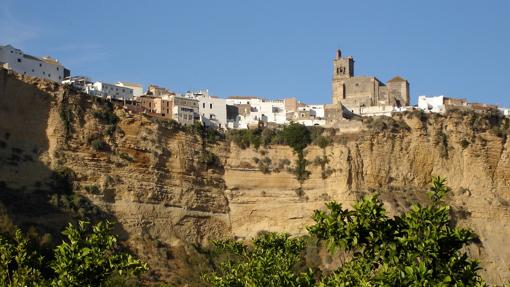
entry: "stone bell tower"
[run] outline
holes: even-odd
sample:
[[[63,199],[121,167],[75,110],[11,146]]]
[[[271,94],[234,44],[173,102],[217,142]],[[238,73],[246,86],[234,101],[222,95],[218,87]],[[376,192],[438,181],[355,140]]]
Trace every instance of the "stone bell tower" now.
[[[337,50],[336,56],[333,62],[334,70],[333,69],[332,92],[332,98],[333,104],[337,104],[341,102],[341,100],[345,98],[345,90],[344,81],[354,76],[354,61],[351,56],[347,57],[342,57],[341,50]]]

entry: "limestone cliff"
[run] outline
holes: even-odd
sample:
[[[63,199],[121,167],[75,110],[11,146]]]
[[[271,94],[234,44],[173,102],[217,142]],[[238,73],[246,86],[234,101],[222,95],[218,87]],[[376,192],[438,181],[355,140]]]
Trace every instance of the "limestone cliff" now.
[[[390,212],[395,213],[407,208],[410,202],[425,200],[424,192],[432,175],[446,176],[453,191],[448,199],[455,208],[458,222],[475,230],[480,236],[480,243],[470,251],[482,260],[488,280],[495,284],[509,279],[510,251],[504,246],[510,234],[508,221],[510,213],[510,149],[507,137],[508,126],[462,112],[441,116],[424,117],[414,114],[401,115],[389,120],[372,120],[366,123],[366,130],[357,134],[337,135],[335,143],[323,149],[312,145],[306,149],[310,178],[301,185],[290,171],[296,157],[287,146],[272,146],[258,149],[242,149],[225,141],[207,145],[199,136],[162,121],[139,114],[131,115],[119,107],[75,92],[57,84],[11,74],[0,69],[0,183],[1,219],[24,227],[35,226],[38,230],[56,233],[69,220],[78,216],[109,217],[119,221],[118,232],[129,248],[151,265],[149,280],[196,284],[200,272],[208,264],[199,253],[200,247],[213,238],[232,236],[248,238],[263,230],[303,234],[314,209],[322,208],[327,201],[336,200],[348,205],[365,193],[379,191]],[[72,178],[74,197],[67,201],[68,195],[54,195],[62,178]]]

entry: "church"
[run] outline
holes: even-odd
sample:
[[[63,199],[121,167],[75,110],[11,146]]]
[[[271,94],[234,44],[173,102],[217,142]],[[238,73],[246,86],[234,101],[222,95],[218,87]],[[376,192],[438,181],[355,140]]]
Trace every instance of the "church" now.
[[[332,100],[334,105],[340,104],[349,109],[355,109],[361,107],[386,106],[402,107],[410,105],[409,85],[408,81],[398,76],[390,80],[385,84],[380,81],[375,77],[371,76],[354,76],[354,59],[350,56],[346,57],[342,57],[341,51],[337,50],[336,56],[334,60],[334,67],[332,85]]]

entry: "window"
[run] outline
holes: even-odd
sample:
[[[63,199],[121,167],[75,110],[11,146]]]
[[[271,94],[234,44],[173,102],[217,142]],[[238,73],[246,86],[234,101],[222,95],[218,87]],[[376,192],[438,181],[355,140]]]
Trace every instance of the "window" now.
[[[60,81],[61,77],[61,76],[59,76],[58,78]]]
[[[212,109],[212,102],[210,105],[210,109]]]
[[[43,64],[39,63],[39,67],[42,67],[42,65]]]
[[[19,58],[18,57],[17,62],[21,63],[21,59]]]
[[[59,67],[57,67],[56,70],[59,71]]]
[[[43,71],[43,75],[45,75],[45,71]]]
[[[48,77],[51,77],[51,74],[48,74]]]
[[[205,108],[205,103],[203,103],[203,108]]]
[[[32,71],[33,72],[35,72],[33,68]]]
[[[13,53],[12,49],[10,52],[11,53]]]

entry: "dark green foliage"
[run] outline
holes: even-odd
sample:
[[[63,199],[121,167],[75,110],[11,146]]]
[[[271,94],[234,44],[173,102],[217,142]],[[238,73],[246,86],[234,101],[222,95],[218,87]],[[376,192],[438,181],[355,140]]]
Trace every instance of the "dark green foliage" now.
[[[434,144],[439,147],[440,151],[440,154],[442,158],[448,158],[448,136],[441,130],[437,130],[434,139]]]
[[[328,167],[329,160],[326,155],[321,156],[323,157],[318,156],[314,159],[313,164],[321,167],[321,177],[322,179],[326,179],[333,171],[329,168]]]
[[[297,180],[302,184],[305,180],[309,178],[310,172],[305,169],[309,162],[305,159],[304,154],[304,150],[311,142],[311,134],[309,130],[303,125],[296,123],[292,123],[283,128],[283,136],[286,144],[290,146],[298,156],[298,158],[296,161],[296,166],[293,171],[295,175]]]
[[[409,131],[410,127],[401,119],[397,120],[391,117],[383,116],[379,116],[377,117],[369,117],[363,120],[369,129],[376,132],[381,133],[386,132],[395,133],[403,131]]]
[[[116,125],[120,119],[114,114],[113,109],[108,109],[104,108],[106,109],[97,110],[93,111],[93,116],[97,119],[103,124],[108,125]]]
[[[147,265],[134,257],[120,250],[117,243],[117,237],[111,234],[112,225],[107,222],[101,222],[92,226],[86,222],[80,222],[77,226],[70,224],[63,233],[67,239],[55,248],[51,258],[45,258],[31,250],[29,242],[19,229],[15,232],[14,239],[10,240],[0,237],[0,282],[1,286],[15,287],[20,286],[103,286],[113,275],[136,276],[147,269]],[[53,272],[42,272],[47,266],[51,268]]]
[[[258,128],[256,129],[233,130],[231,130],[228,134],[227,138],[238,146],[242,149],[247,148],[251,146],[258,150],[262,142],[261,138],[262,130]]]
[[[60,106],[59,114],[64,126],[65,137],[66,141],[70,136],[72,132],[73,116],[72,112],[66,101],[62,101],[61,105]]]
[[[301,151],[302,152],[298,153],[298,158],[295,163],[296,165],[294,169],[292,171],[296,177],[297,180],[301,183],[302,183],[309,178],[310,174],[310,173],[306,168],[306,167],[309,163],[304,157],[304,153]]]
[[[460,142],[460,144],[462,148],[462,149],[466,149],[470,144],[470,143],[467,139],[463,138]]]
[[[89,185],[91,186],[86,186],[84,187],[87,192],[93,194],[100,194],[101,192],[100,188],[96,185]]]
[[[94,150],[99,151],[107,151],[109,148],[108,144],[101,139],[95,139],[91,141],[91,146]]]
[[[245,286],[283,287],[288,286],[313,286],[313,275],[311,271],[301,272],[297,269],[297,265],[301,260],[301,253],[305,246],[303,239],[290,238],[288,234],[267,233],[263,233],[254,240],[252,245],[246,245],[240,242],[232,240],[218,241],[214,243],[218,257],[219,262],[216,265],[213,273],[204,275],[204,279],[213,286],[229,287],[236,286],[240,287]]]
[[[208,127],[204,126],[201,122],[195,121],[192,125],[188,126],[182,128],[185,132],[197,135],[207,144],[214,144],[217,142],[225,139],[225,134],[218,130],[212,127]]]
[[[129,154],[125,153],[121,153],[120,152],[119,157],[129,162],[133,162],[134,160]]]
[[[221,161],[217,155],[212,152],[205,150],[202,154],[200,160],[207,168],[213,168],[222,166]]]
[[[323,149],[330,145],[331,141],[326,137],[321,135],[321,136],[316,137],[313,141],[313,143]]]
[[[256,163],[257,163],[259,169],[262,173],[267,174],[271,173],[271,167],[272,161],[269,157],[265,157],[260,160],[257,159]]]
[[[339,268],[335,273],[322,279],[324,286],[477,286],[484,283],[477,272],[480,268],[477,262],[469,258],[462,248],[475,240],[476,235],[470,230],[453,227],[450,218],[450,208],[441,201],[448,191],[444,179],[434,178],[430,193],[431,206],[424,207],[415,204],[403,215],[392,218],[388,217],[381,201],[375,196],[366,197],[355,205],[353,210],[342,209],[341,205],[334,202],[328,203],[326,212],[317,210],[313,216],[316,224],[308,228],[309,232],[327,243],[330,248],[345,250],[352,254],[352,259]]]
[[[426,113],[422,110],[421,109],[417,109],[409,112],[405,112],[407,118],[418,118],[421,122],[426,123],[429,117],[427,113]]]
[[[77,193],[67,194],[57,194],[55,193],[50,196],[48,201],[50,205],[58,209],[68,213],[73,216],[77,218],[90,218],[95,216],[99,214],[97,207],[92,204],[87,200],[78,194]],[[97,186],[85,187],[88,192],[95,194],[99,194],[101,192]]]
[[[289,146],[297,153],[301,153],[311,142],[311,134],[307,127],[303,125],[296,123],[292,123],[284,127],[283,132],[283,136],[286,143]]]
[[[76,175],[74,171],[72,169],[68,168],[61,168],[54,171],[51,177],[52,177],[52,182],[51,186],[53,191],[58,194],[71,194],[73,190],[73,186]]]

